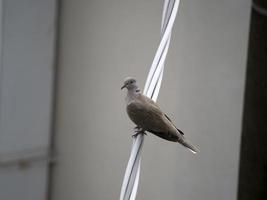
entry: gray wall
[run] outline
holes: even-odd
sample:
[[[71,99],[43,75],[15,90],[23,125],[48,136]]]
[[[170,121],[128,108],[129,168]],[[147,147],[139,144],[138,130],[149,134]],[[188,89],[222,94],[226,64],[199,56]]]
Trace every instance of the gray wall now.
[[[164,141],[150,134],[146,137],[142,156],[141,177],[137,199],[146,199],[231,200],[236,199],[240,135],[248,30],[250,10],[250,0],[238,0],[214,1],[206,0],[198,1],[189,0],[182,1],[175,25],[158,103],[162,108],[185,133],[188,139],[198,146],[201,151],[199,155],[194,155],[177,144]],[[125,91],[120,91],[120,87],[125,76],[135,76],[142,88],[159,41],[159,34],[163,1],[140,0],[136,1],[90,1],[64,0],[62,4],[60,27],[60,49],[57,106],[56,147],[60,159],[54,171],[53,200],[118,199],[123,176],[129,155],[132,141],[131,137],[133,125],[129,120],[125,111],[124,99]]]
[[[46,200],[48,166],[46,161],[48,152],[50,147],[50,131],[52,95],[53,82],[54,62],[55,25],[56,17],[56,0],[0,0],[0,200]],[[24,167],[18,167],[17,165],[20,160],[24,160]]]

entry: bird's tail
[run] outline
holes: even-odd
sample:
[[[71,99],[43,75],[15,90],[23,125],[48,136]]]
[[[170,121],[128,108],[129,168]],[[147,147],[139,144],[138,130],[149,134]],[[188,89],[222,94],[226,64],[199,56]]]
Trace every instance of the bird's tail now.
[[[195,154],[199,152],[199,150],[193,145],[188,141],[187,140],[183,138],[183,139],[178,141],[178,142],[191,151],[191,152]]]

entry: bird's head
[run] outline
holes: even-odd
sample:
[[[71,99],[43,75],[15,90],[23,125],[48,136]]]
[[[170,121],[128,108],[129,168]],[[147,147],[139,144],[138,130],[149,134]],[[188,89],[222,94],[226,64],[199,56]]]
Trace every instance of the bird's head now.
[[[136,81],[136,79],[131,77],[127,77],[124,81],[124,83],[122,87],[120,88],[122,89],[127,88],[129,90],[137,88]]]

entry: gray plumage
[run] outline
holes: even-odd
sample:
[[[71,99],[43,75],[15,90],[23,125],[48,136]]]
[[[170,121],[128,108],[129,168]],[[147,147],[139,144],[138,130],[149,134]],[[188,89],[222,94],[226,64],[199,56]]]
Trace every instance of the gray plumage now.
[[[190,150],[194,153],[198,153],[198,149],[188,142],[184,137],[184,133],[175,126],[166,114],[164,114],[156,103],[151,99],[141,94],[140,90],[137,85],[135,79],[130,77],[125,79],[123,87],[120,89],[127,88],[128,92],[126,97],[127,111],[129,117],[137,126],[137,127],[154,134],[162,138],[170,141],[177,142],[181,144]]]

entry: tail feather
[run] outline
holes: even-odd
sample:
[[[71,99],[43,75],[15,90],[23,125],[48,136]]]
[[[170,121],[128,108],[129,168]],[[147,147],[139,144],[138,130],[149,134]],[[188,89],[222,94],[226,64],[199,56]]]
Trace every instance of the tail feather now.
[[[193,153],[195,154],[199,152],[199,150],[193,145],[188,141],[184,139],[179,141],[178,142],[188,149]]]

